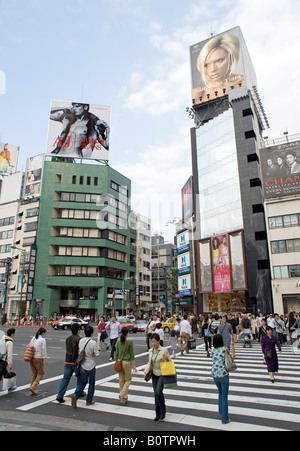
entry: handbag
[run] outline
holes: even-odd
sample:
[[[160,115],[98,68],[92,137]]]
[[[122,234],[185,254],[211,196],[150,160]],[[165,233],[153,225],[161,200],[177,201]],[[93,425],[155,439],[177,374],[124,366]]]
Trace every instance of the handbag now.
[[[210,331],[210,327],[211,327],[208,323],[208,327],[205,329],[204,333],[205,337],[210,338],[211,338],[215,335]]]
[[[272,356],[272,352],[271,350],[269,351],[265,351],[264,356],[265,356],[265,360],[267,361],[272,360],[273,354]]]
[[[76,361],[76,371],[75,373],[76,377],[79,377],[80,373],[80,369],[83,362],[86,356],[86,352],[85,351],[87,346],[91,340],[91,338],[86,344],[83,350],[80,352],[78,357]]]
[[[117,360],[116,360],[114,368],[116,372],[122,372],[123,367],[122,363],[126,350],[128,342],[127,340],[126,342],[123,353],[121,359]]]
[[[145,374],[144,379],[147,382],[149,382],[152,378],[153,373],[153,369],[159,354],[159,352],[158,352],[154,361],[154,363],[151,358],[151,363],[149,371]]]
[[[175,364],[173,361],[168,361],[166,362],[161,362],[160,365],[162,376],[174,376],[176,375],[176,371]]]
[[[227,373],[233,372],[237,370],[237,366],[234,361],[229,351],[226,348],[225,361],[225,368]]]
[[[30,363],[34,357],[35,349],[33,345],[34,344],[29,344],[26,348],[26,350],[24,354],[24,360],[26,363]]]
[[[188,343],[188,349],[191,350],[196,349],[196,340],[189,340]]]

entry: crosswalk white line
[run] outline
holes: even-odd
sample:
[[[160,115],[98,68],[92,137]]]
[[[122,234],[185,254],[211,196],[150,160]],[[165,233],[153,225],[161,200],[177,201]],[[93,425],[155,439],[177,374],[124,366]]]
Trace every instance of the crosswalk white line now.
[[[172,389],[165,390],[165,397],[174,396],[183,397],[195,399],[203,399],[218,400],[218,394],[214,389],[214,393],[190,391],[186,390],[180,391],[180,384],[178,389],[170,390]],[[254,397],[242,395],[233,395],[229,394],[229,401],[241,403],[264,405],[269,405],[274,406],[274,399],[272,398]],[[296,408],[300,409],[300,402],[281,399],[276,398],[276,406],[290,408]],[[131,392],[138,392],[149,393],[153,395],[153,390],[151,386],[147,387],[141,387],[135,384],[131,384],[130,389],[130,394],[129,396],[131,400]],[[118,389],[119,386],[118,383],[110,382],[105,383],[100,386],[111,389]],[[105,394],[105,391],[101,392],[102,394],[101,396]],[[298,416],[298,424],[300,420],[300,416]]]
[[[168,413],[165,422],[172,423],[202,428],[208,430],[233,431],[237,430],[244,432],[250,432],[254,431],[261,432],[266,432],[285,431],[285,429],[281,429],[253,424],[236,422],[225,425],[222,424],[221,420],[218,420],[210,418],[174,413]],[[125,416],[140,418],[148,420],[153,420],[154,414],[155,416],[154,410],[152,411],[145,409],[136,408],[125,406],[127,407],[111,404],[105,404],[105,408],[108,409],[109,413]],[[103,413],[104,405],[103,403],[95,404],[91,406],[87,407],[85,401],[78,400],[78,408],[85,408],[89,410],[101,412]],[[71,406],[71,401],[69,398],[64,406]]]

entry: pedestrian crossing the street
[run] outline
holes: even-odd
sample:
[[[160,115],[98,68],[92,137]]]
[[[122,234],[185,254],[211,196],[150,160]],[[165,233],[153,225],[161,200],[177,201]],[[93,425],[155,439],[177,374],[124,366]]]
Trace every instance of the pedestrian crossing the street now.
[[[280,373],[275,377],[276,383],[272,385],[263,360],[261,346],[255,343],[252,349],[248,348],[244,349],[240,343],[236,347],[236,362],[239,370],[230,374],[229,413],[232,423],[223,426],[218,414],[218,393],[211,375],[212,360],[207,357],[202,345],[188,355],[183,356],[179,354],[175,360],[178,378],[178,387],[174,389],[168,389],[164,391],[167,409],[166,423],[183,426],[188,432],[190,427],[201,430],[248,431],[263,431],[300,430],[300,356],[293,355],[291,346],[284,346],[283,355],[279,357],[280,365]],[[154,396],[151,382],[145,382],[143,376],[144,366],[139,368],[139,373],[134,375],[129,391],[129,400],[126,406],[121,406],[119,400],[119,390],[118,377],[116,373],[109,377],[96,381],[95,405],[86,408],[85,400],[78,400],[78,409],[88,409],[102,416],[104,411],[119,416],[137,418],[137,430],[142,430],[146,423],[153,420],[155,415],[154,408]],[[71,409],[71,396],[74,391],[68,391],[64,408]],[[19,408],[25,411],[32,410],[37,402]],[[51,397],[47,402],[55,402],[55,397]]]

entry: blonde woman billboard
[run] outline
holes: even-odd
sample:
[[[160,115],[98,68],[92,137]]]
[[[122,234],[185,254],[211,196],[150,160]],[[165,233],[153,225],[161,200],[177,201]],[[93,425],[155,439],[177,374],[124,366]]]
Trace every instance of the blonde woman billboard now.
[[[191,47],[192,87],[192,96],[194,105],[201,104],[226,95],[233,90],[246,86],[249,88],[256,84],[256,78],[250,57],[241,32],[240,28],[237,27],[233,29],[202,42]]]

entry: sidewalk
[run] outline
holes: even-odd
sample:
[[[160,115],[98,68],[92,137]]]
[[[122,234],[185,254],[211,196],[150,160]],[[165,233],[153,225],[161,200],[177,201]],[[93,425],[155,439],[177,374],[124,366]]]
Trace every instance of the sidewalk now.
[[[66,419],[66,418],[43,415],[30,414],[22,412],[22,413],[1,410],[0,429],[1,432],[18,431],[37,431],[41,432],[58,431],[82,431],[86,432],[90,431],[104,432],[132,431],[130,430],[98,424],[85,422],[72,419]]]

